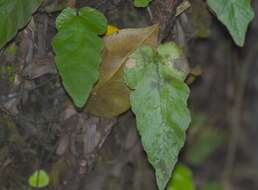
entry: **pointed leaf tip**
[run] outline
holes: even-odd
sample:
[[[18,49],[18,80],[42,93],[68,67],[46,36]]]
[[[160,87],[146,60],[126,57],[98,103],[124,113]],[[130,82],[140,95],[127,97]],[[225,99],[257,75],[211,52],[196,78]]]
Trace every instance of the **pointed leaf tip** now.
[[[225,25],[233,38],[233,39],[238,46],[243,46],[245,41],[245,38],[248,26],[251,21],[254,17],[254,12],[251,6],[251,0],[208,0],[208,5],[216,14],[216,15],[221,22]]]
[[[129,87],[134,90],[130,96],[131,107],[136,116],[137,128],[140,134],[142,143],[145,151],[146,151],[149,161],[155,169],[155,172],[158,186],[160,190],[164,190],[171,176],[172,171],[177,161],[177,158],[180,151],[184,144],[185,138],[185,132],[189,125],[190,121],[190,113],[187,107],[187,101],[189,94],[189,89],[182,78],[177,76],[174,71],[176,71],[176,74],[182,72],[173,66],[175,66],[175,60],[167,57],[168,54],[163,52],[168,52],[178,58],[178,50],[173,48],[174,44],[165,44],[157,49],[164,49],[161,54],[156,50],[147,46],[140,47],[130,56],[131,62],[127,63],[124,70],[124,78]]]
[[[91,8],[86,7],[80,10],[78,16],[75,12],[75,9],[69,8],[65,9],[60,15],[57,20],[57,24],[58,32],[54,38],[52,44],[56,55],[55,59],[58,70],[62,78],[64,87],[73,100],[75,105],[80,108],[84,106],[87,100],[92,88],[99,76],[99,66],[101,62],[101,54],[103,46],[103,40],[97,35],[105,32],[107,23],[106,24],[106,19],[103,14]]]

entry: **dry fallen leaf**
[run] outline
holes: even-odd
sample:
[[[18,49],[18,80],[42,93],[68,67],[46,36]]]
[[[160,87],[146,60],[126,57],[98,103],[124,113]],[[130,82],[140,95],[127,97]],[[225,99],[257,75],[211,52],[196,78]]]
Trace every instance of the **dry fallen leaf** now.
[[[152,26],[144,28],[130,29],[124,29],[111,35],[104,37],[104,41],[105,45],[103,52],[102,59],[103,61],[100,70],[100,78],[98,82],[94,88],[89,99],[86,107],[86,111],[98,116],[107,117],[112,117],[120,114],[128,110],[130,106],[129,101],[129,94],[130,90],[128,88],[125,84],[123,78],[123,67],[129,56],[135,50],[139,47],[143,45],[148,45],[153,47],[157,47],[158,43],[158,39],[159,25],[156,24]]]

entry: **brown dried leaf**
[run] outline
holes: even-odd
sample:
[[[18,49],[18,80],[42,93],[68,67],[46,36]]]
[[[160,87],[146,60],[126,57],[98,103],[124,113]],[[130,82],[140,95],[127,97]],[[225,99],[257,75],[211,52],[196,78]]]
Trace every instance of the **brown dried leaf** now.
[[[123,68],[124,64],[127,60],[129,55],[135,50],[142,45],[148,45],[154,47],[158,46],[158,41],[157,41],[159,29],[159,25],[156,24],[152,26],[144,28],[130,29],[123,29],[118,32],[104,38],[105,45],[102,57],[103,61],[100,70],[100,78],[93,90],[91,96],[88,100],[86,108],[87,111],[95,115],[105,117],[110,117],[118,115],[128,110],[130,106],[129,101],[129,94],[130,90],[128,88],[124,83],[123,78]]]

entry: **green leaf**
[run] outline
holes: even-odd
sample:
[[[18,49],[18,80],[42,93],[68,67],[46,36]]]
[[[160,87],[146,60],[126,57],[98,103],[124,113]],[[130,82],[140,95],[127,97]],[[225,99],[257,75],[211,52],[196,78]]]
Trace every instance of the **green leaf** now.
[[[41,0],[0,0],[0,29],[1,27],[0,34],[0,48],[2,48],[5,44],[6,43],[14,37],[18,30],[19,29],[26,25],[31,17],[32,13],[38,8],[41,2]]]
[[[99,66],[101,62],[101,53],[103,46],[103,40],[97,35],[105,33],[107,22],[103,14],[95,10],[86,7],[81,9],[77,15],[75,10],[70,8],[64,10],[57,19],[58,34],[54,37],[52,45],[56,54],[55,60],[59,73],[62,78],[64,86],[68,93],[72,98],[76,106],[83,107],[85,104],[92,88],[94,84],[97,80],[99,75]]]
[[[185,138],[185,132],[190,122],[190,114],[187,108],[187,99],[189,95],[189,89],[184,82],[185,76],[186,74],[177,69],[176,65],[180,59],[179,55],[180,49],[173,43],[169,43],[162,45],[156,50],[147,46],[140,47],[131,55],[125,67],[124,76],[126,82],[133,91],[130,96],[130,100],[133,112],[136,114],[137,126],[145,150],[149,161],[155,169],[157,183],[160,190],[164,189],[171,176],[172,171],[176,163],[179,152],[184,144]]]
[[[107,25],[107,21],[103,14],[95,9],[89,7],[85,7],[81,9],[79,14],[80,16],[81,17],[85,19],[84,22],[87,23],[86,25],[89,29],[90,30],[100,35],[105,33]],[[72,8],[67,8],[62,11],[62,12],[58,17],[56,22],[56,26],[59,31],[65,23],[69,22],[75,15],[76,17],[76,10]]]
[[[72,8],[67,7],[69,8],[64,9],[59,15],[56,20],[56,27],[59,31],[61,29],[63,25],[65,25],[68,21],[69,23],[71,19],[75,16],[76,16],[76,9]]]
[[[195,186],[193,178],[192,171],[187,167],[183,165],[180,164],[176,166],[170,181],[168,185],[167,190],[195,190]]]
[[[87,23],[87,27],[88,25],[89,29],[96,33],[100,35],[105,33],[107,28],[107,21],[104,15],[100,12],[95,9],[89,7],[85,7],[80,10],[80,16],[81,16],[86,19],[85,20]]]
[[[204,185],[203,190],[224,190],[223,185],[221,183],[214,181],[209,181],[211,182],[206,182]]]
[[[210,126],[205,125],[200,128],[200,129],[198,134],[190,145],[187,151],[187,159],[192,165],[197,166],[204,164],[204,163],[216,150],[218,148],[225,142],[225,134],[220,130],[214,127],[210,127]],[[193,125],[191,129],[194,127]]]
[[[147,7],[152,0],[134,0],[134,3],[135,7]]]
[[[49,182],[49,177],[47,173],[43,170],[36,170],[29,178],[29,185],[35,188],[42,188],[48,186]]]
[[[254,17],[254,12],[252,8],[251,7],[251,0],[208,0],[208,4],[211,9],[215,12],[219,20],[226,26],[234,40],[237,45],[242,46],[244,45],[245,37],[248,25],[250,22]]]

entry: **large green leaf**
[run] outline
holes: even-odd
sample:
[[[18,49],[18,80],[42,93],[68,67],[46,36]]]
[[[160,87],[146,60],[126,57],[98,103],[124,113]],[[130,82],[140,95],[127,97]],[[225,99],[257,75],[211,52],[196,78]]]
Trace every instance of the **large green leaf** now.
[[[251,0],[208,0],[208,4],[211,9],[215,12],[219,20],[226,26],[234,40],[237,45],[242,46],[244,45],[245,37],[248,25],[250,22],[254,17],[254,12],[251,7]]]
[[[67,91],[72,98],[76,106],[83,107],[86,102],[91,90],[99,75],[99,65],[101,62],[101,53],[103,46],[103,41],[98,35],[102,34],[106,31],[107,21],[103,14],[94,9],[87,7],[80,9],[77,15],[75,10],[70,8],[64,10],[57,19],[57,25],[58,33],[53,40],[53,45],[56,56],[55,58],[58,70],[62,78],[64,86]]]
[[[33,12],[37,9],[41,2],[41,0],[0,0],[0,48],[2,48],[5,44],[7,42],[13,38],[19,29],[26,25],[30,18]]]
[[[137,126],[143,145],[148,157],[149,161],[155,169],[158,186],[160,190],[164,189],[171,176],[171,173],[177,161],[178,154],[184,143],[185,139],[185,132],[190,122],[190,114],[187,108],[187,99],[190,91],[184,81],[186,75],[187,74],[178,69],[181,53],[180,49],[173,43],[168,43],[162,45],[156,50],[148,46],[144,46],[136,50],[130,57],[125,67],[124,76],[126,82],[131,89],[135,91],[131,92],[130,100],[133,112],[136,114]]]

